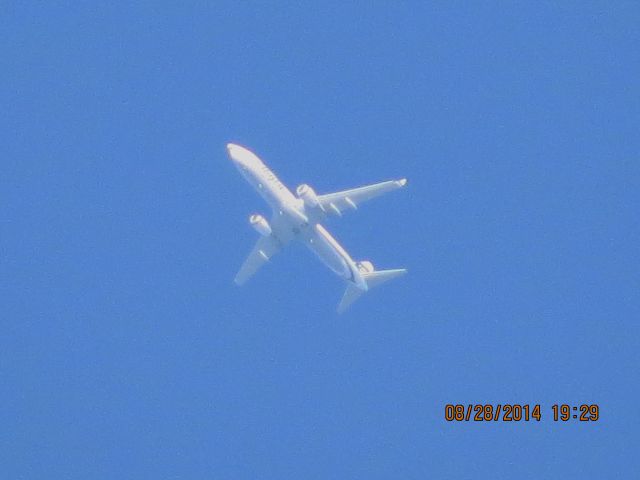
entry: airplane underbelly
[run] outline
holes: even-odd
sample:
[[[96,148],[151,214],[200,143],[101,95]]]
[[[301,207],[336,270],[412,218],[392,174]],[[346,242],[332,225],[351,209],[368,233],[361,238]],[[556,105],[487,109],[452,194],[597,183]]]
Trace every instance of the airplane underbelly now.
[[[335,240],[319,225],[314,225],[304,242],[310,250],[314,252],[319,259],[336,274],[342,277],[349,279],[352,275],[346,259],[343,256],[335,247]]]
[[[268,176],[262,173],[252,172],[246,176],[249,181],[265,201],[275,208],[280,204],[286,202],[293,201],[296,199],[287,188],[273,176]]]

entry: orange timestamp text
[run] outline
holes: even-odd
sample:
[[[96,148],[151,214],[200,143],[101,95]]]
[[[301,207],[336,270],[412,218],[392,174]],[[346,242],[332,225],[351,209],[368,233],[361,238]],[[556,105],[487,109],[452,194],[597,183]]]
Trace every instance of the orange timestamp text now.
[[[540,404],[445,404],[445,420],[449,422],[518,422],[541,421],[543,417],[543,412]],[[583,404],[573,406],[569,404],[554,404],[551,408],[551,418],[555,421],[567,422],[573,420],[584,422],[590,422],[597,421],[600,417],[600,410],[598,404]]]

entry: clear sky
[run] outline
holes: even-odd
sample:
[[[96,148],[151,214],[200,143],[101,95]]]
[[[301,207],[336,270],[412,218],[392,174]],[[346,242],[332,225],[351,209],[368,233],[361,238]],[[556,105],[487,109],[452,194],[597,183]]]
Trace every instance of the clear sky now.
[[[0,143],[2,163],[0,186],[0,470],[6,479],[213,478],[217,479],[346,478],[630,478],[640,470],[639,348],[640,8],[636,2],[389,2],[333,3],[155,2],[120,3],[10,2],[0,6]],[[345,285],[300,245],[284,252],[241,290],[231,280],[256,239],[247,217],[269,210],[228,161],[224,146],[230,140],[250,147],[292,188],[307,182],[321,193],[407,176],[409,186],[326,226],[356,260],[370,259],[378,268],[408,267],[409,275],[365,296],[341,317],[334,312]],[[541,422],[448,423],[443,418],[446,403],[541,404]],[[552,404],[600,404],[601,418],[596,423],[553,422]]]

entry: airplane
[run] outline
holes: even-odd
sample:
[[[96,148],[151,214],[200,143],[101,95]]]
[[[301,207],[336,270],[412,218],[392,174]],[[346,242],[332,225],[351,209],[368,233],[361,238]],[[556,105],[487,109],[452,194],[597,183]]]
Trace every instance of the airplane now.
[[[330,216],[342,216],[346,210],[355,210],[362,203],[385,193],[402,188],[408,183],[406,179],[394,180],[319,196],[308,184],[297,186],[296,197],[253,152],[237,144],[229,143],[227,149],[230,158],[242,175],[271,207],[272,213],[269,222],[260,214],[254,214],[249,217],[249,223],[261,236],[234,278],[236,285],[242,285],[290,242],[296,240],[305,244],[333,272],[347,281],[347,287],[337,310],[342,313],[368,290],[406,273],[407,269],[376,270],[370,261],[354,261],[344,249],[320,223]]]

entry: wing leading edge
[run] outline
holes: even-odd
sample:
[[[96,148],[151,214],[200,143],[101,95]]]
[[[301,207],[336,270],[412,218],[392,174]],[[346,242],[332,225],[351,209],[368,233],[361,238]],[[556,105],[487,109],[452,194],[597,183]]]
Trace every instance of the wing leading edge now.
[[[274,235],[268,236],[261,236],[235,276],[234,282],[238,285],[242,285],[247,281],[264,265],[283,248],[280,242]]]
[[[406,179],[388,181],[361,187],[333,193],[322,195],[318,195],[319,202],[323,210],[328,213],[332,213],[336,215],[341,215],[344,210],[355,210],[362,203],[387,193],[404,187],[407,183]]]

